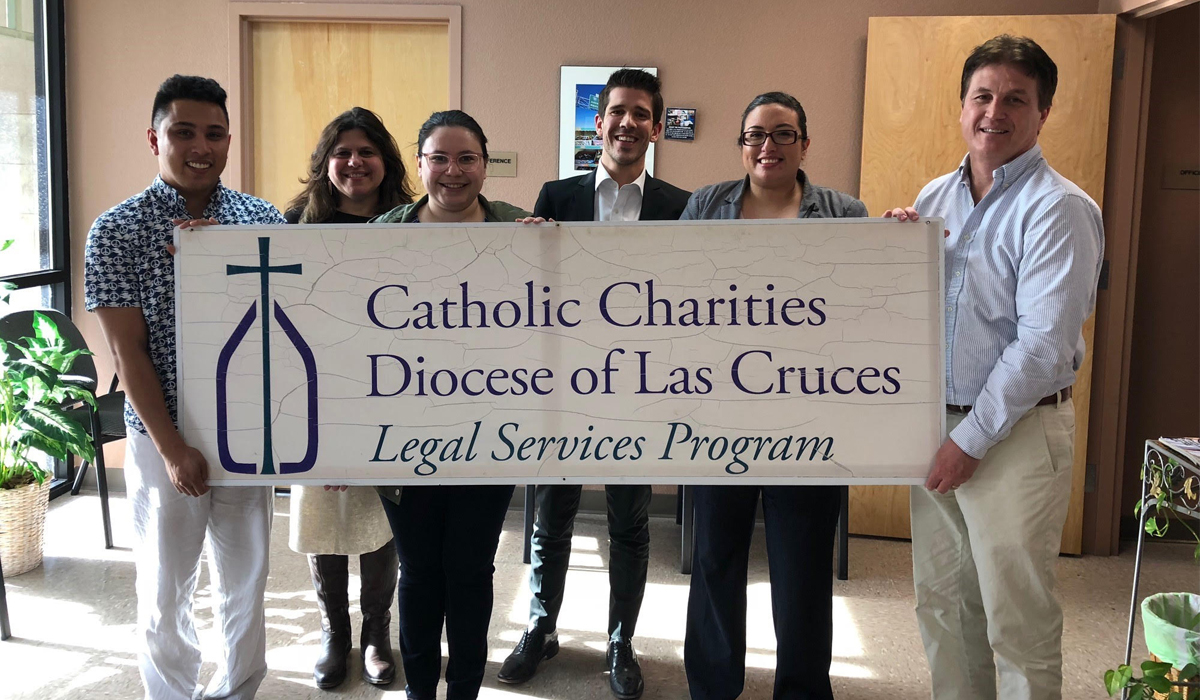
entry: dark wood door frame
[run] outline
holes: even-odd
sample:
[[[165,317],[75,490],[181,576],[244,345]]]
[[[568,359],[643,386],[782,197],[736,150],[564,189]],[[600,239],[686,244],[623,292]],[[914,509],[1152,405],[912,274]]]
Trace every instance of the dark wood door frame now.
[[[1149,107],[1155,20],[1148,17],[1118,16],[1103,213],[1105,232],[1105,266],[1097,299],[1094,347],[1093,386],[1090,405],[1091,416],[1087,446],[1088,476],[1085,491],[1082,551],[1086,554],[1109,555],[1118,554],[1132,334],[1144,172],[1146,133]]]

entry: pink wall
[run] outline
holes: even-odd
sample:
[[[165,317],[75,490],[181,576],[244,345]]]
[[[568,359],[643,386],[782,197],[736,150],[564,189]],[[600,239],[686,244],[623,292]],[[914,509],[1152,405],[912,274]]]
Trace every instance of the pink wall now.
[[[698,108],[696,141],[662,143],[657,152],[656,175],[687,189],[742,175],[735,139],[741,110],[756,93],[780,89],[796,95],[806,107],[812,144],[806,169],[817,183],[857,194],[867,21],[872,16],[984,14],[956,0],[848,0],[801,3],[784,0],[658,2],[651,0],[463,0],[462,105],[482,123],[493,149],[519,152],[519,178],[491,178],[483,190],[489,196],[531,209],[541,184],[557,174],[558,78],[560,65],[657,65],[668,105]],[[166,77],[177,72],[207,75],[227,84],[232,66],[227,0],[66,0],[71,214],[76,308],[82,309],[82,252],[87,229],[98,214],[147,186],[157,170],[144,136],[155,88]],[[1090,14],[1097,11],[1097,0],[996,0],[986,5],[987,14]],[[80,312],[77,321],[96,350],[102,377],[112,369],[93,318]],[[937,41],[936,37],[913,37],[913,41]]]

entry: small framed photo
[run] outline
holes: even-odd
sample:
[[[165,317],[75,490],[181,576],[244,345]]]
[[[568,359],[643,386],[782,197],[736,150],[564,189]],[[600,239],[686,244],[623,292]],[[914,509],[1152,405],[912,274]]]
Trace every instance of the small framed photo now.
[[[559,148],[559,178],[566,178],[594,171],[599,165],[602,149],[602,142],[596,128],[599,95],[611,74],[622,67],[572,66],[562,66],[560,76],[560,125]],[[646,172],[653,172],[654,144],[650,144],[646,156]],[[640,67],[646,71],[657,76],[657,69],[652,67]]]
[[[695,130],[696,108],[666,108],[665,119],[664,138],[672,140],[694,141],[695,136]]]

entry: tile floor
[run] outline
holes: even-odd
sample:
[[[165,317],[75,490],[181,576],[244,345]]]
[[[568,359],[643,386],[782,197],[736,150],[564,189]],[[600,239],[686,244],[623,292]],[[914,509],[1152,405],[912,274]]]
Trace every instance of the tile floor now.
[[[136,664],[134,571],[128,546],[133,532],[124,498],[112,498],[116,549],[103,550],[97,497],[86,495],[56,499],[48,517],[45,565],[7,582],[14,638],[0,645],[0,698],[48,700],[62,698],[141,698]],[[520,687],[498,685],[493,676],[524,627],[528,606],[519,511],[511,511],[497,555],[489,671],[480,697],[486,700],[523,697],[553,700],[610,699],[603,667],[607,600],[606,535],[603,518],[582,515],[577,527],[565,605],[560,618],[561,654],[543,665],[535,679]],[[914,615],[909,543],[851,538],[849,582],[835,581],[834,689],[838,698],[928,698],[928,676]],[[267,604],[269,673],[257,697],[263,699],[404,697],[402,680],[384,691],[364,684],[356,676],[333,693],[316,690],[310,677],[319,639],[318,614],[304,558],[287,549],[288,502],[278,497]],[[1066,616],[1064,635],[1064,698],[1105,698],[1100,675],[1123,657],[1133,553],[1111,558],[1088,557],[1059,559],[1060,588]],[[636,642],[647,683],[646,698],[688,698],[681,656],[688,581],[679,571],[679,529],[671,519],[653,519],[649,581]],[[770,698],[775,649],[761,530],[752,562],[746,698]],[[1149,547],[1141,591],[1200,590],[1200,570],[1187,546],[1156,544]],[[211,620],[207,572],[203,573],[196,605],[202,643],[207,642]],[[206,661],[202,676],[211,676],[213,665]]]

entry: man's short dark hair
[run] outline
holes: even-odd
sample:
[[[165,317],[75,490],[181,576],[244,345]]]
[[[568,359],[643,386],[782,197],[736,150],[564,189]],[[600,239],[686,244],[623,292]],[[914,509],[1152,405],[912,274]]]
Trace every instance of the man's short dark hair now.
[[[1050,107],[1056,90],[1058,77],[1057,66],[1043,49],[1033,39],[1005,34],[993,38],[974,48],[964,63],[962,74],[960,94],[960,102],[965,99],[973,74],[980,68],[991,65],[1012,65],[1017,67],[1027,76],[1035,79],[1037,86],[1038,110],[1044,110]]]
[[[652,100],[652,115],[655,123],[661,122],[664,109],[664,104],[661,92],[661,82],[659,78],[641,69],[623,68],[612,73],[598,98],[598,113],[603,118],[607,109],[610,92],[615,88],[637,89],[648,93]]]
[[[188,76],[176,74],[165,80],[160,86],[154,100],[152,111],[152,128],[157,129],[174,101],[183,99],[214,104],[220,107],[228,124],[229,116],[226,104],[227,93],[214,79],[197,76]]]

